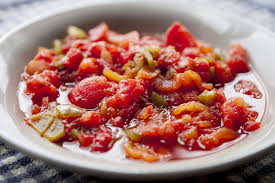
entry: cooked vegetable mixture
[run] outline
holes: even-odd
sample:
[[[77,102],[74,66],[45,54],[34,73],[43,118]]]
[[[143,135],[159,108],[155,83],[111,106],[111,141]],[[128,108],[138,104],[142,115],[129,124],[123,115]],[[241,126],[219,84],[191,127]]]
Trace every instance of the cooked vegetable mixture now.
[[[80,147],[84,147],[92,152],[108,152],[116,142],[122,140],[122,147],[126,157],[132,159],[138,159],[150,162],[173,159],[173,153],[176,148],[184,149],[183,153],[191,151],[209,151],[221,145],[237,139],[242,135],[258,129],[261,124],[258,120],[258,113],[241,97],[225,98],[223,85],[232,81],[240,73],[249,72],[246,53],[240,44],[232,44],[227,53],[195,39],[189,31],[180,22],[175,22],[166,30],[165,37],[157,36],[141,35],[136,30],[123,34],[110,30],[104,22],[86,32],[76,26],[68,26],[67,35],[63,40],[54,40],[52,49],[39,48],[37,54],[26,66],[21,82],[25,87],[24,92],[31,102],[31,112],[26,114],[25,121],[41,135],[51,141],[61,145],[66,142],[77,142]],[[255,84],[248,80],[241,80],[232,88],[240,95],[248,95],[254,100],[258,100],[264,96]]]

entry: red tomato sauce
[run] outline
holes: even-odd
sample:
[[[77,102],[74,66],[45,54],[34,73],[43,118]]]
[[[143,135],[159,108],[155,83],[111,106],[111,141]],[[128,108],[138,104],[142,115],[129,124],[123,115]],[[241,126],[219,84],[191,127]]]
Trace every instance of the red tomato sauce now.
[[[123,34],[112,31],[106,24],[102,23],[86,32],[81,29],[72,26],[68,28],[68,35],[63,39],[53,41],[53,48],[39,48],[36,56],[27,64],[18,89],[19,104],[26,117],[25,122],[33,128],[43,137],[68,149],[100,157],[118,159],[134,159],[149,162],[192,158],[212,153],[236,143],[252,132],[260,127],[266,103],[266,99],[263,88],[255,75],[250,71],[245,50],[238,44],[232,44],[228,52],[224,54],[210,45],[194,38],[187,28],[175,21],[166,31],[165,40],[161,40],[156,36],[140,35],[136,30]]]

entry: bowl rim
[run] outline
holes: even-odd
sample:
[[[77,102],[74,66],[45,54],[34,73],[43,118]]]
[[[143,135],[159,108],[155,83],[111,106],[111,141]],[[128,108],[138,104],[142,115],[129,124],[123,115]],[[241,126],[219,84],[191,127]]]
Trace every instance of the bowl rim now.
[[[60,167],[80,172],[84,171],[89,173],[93,172],[94,173],[101,176],[107,174],[111,174],[112,177],[108,176],[104,178],[113,178],[126,179],[121,177],[127,176],[127,179],[131,179],[136,180],[136,179],[143,180],[148,178],[155,179],[168,178],[167,175],[174,175],[184,177],[188,177],[194,175],[201,175],[212,172],[218,172],[241,164],[246,162],[251,159],[261,156],[266,153],[270,150],[275,147],[275,141],[264,146],[256,151],[251,152],[247,152],[235,158],[231,161],[225,160],[222,162],[212,162],[210,166],[201,167],[187,171],[182,172],[180,168],[176,170],[172,170],[162,169],[162,171],[156,172],[141,173],[137,171],[124,172],[119,169],[102,169],[94,167],[94,168],[77,165],[72,163],[60,160],[55,157],[48,157],[45,153],[41,153],[38,151],[34,151],[31,149],[26,148],[23,144],[18,143],[18,144],[13,141],[12,138],[3,135],[0,129],[0,139],[6,144],[19,151],[36,158],[40,158],[45,161],[56,165]],[[41,15],[32,19],[21,24],[4,35],[0,39],[0,46],[5,43],[8,38],[21,30],[46,19],[66,13],[75,10],[80,10],[89,6],[117,5],[121,4],[121,3],[125,4],[132,5],[136,3],[152,3],[152,1],[142,0],[138,2],[130,1],[117,1],[113,2],[107,1],[103,1],[99,3],[91,3],[87,2],[81,3],[73,7],[63,7],[48,14]],[[266,28],[247,19],[241,19],[236,15],[230,14],[226,12],[222,12],[222,16],[229,19],[233,19],[237,21],[256,28],[258,30],[270,36],[275,38],[275,34]],[[207,10],[213,9],[219,13],[221,13],[221,11],[208,7]],[[157,2],[162,5],[169,4],[166,2]],[[6,115],[10,116],[6,111],[5,112]],[[173,177],[170,176],[169,179]]]

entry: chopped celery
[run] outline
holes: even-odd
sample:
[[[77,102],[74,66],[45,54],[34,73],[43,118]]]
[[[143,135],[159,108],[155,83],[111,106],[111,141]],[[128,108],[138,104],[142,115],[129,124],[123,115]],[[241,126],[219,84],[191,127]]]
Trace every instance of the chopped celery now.
[[[31,124],[34,129],[41,135],[43,135],[51,125],[53,123],[54,119],[54,117],[52,116],[46,115],[42,115],[39,121],[36,122]]]
[[[151,70],[155,70],[155,69],[157,65],[157,63],[153,58],[152,54],[147,49],[143,49],[141,53],[143,57],[144,57],[147,62],[149,67]]]
[[[128,130],[124,130],[126,135],[130,140],[135,141],[140,141],[142,137],[141,135],[135,132],[133,131],[135,130],[130,129]]]
[[[208,107],[198,102],[192,101],[189,102],[181,104],[178,106],[172,111],[174,115],[179,115],[184,113],[193,112],[191,113],[198,112],[202,112],[202,111],[210,109]]]
[[[123,65],[122,70],[127,71],[125,70],[131,69],[135,67],[135,63],[132,61],[128,61],[127,63]]]
[[[143,68],[144,64],[144,57],[140,54],[136,54],[134,58],[135,67],[137,71],[141,70]]]
[[[215,74],[215,68],[216,67],[212,66],[210,68],[210,75],[212,79],[214,78]]]
[[[111,63],[112,63],[112,57],[111,53],[104,48],[103,48],[101,52],[101,53],[100,57],[105,60]]]
[[[161,51],[159,46],[151,45],[149,46],[145,46],[144,49],[149,51],[153,58],[154,59],[156,59],[159,55]]]
[[[209,90],[205,90],[198,96],[198,100],[204,104],[206,105],[210,105],[213,104],[214,100],[215,102],[216,96],[216,92],[215,90],[207,91]]]
[[[141,96],[139,97],[143,102],[148,103],[150,102],[145,98],[146,97]]]
[[[127,79],[127,77],[119,74],[116,72],[115,72],[108,68],[104,68],[103,73],[103,75],[109,79],[110,80],[117,82],[121,81],[119,80]]]
[[[76,117],[78,117],[82,115],[85,111],[85,109],[83,109],[77,106],[70,104],[60,104],[62,105],[58,105],[56,108],[58,115],[63,118]]]
[[[64,138],[65,132],[64,126],[62,122],[62,121],[56,118],[56,120],[55,118],[51,125],[45,133],[44,136],[45,137],[49,140],[52,141],[56,141],[62,138],[63,136]]]
[[[74,128],[71,130],[71,135],[73,138],[77,138],[79,134],[80,133],[78,129]]]
[[[69,26],[67,32],[69,33],[67,34],[75,38],[82,39],[86,38],[87,36],[86,32],[83,30],[75,26]]]
[[[104,99],[100,105],[100,113],[104,115],[107,114],[108,110],[108,108],[107,104],[105,100]]]
[[[62,52],[62,42],[59,40],[54,40],[53,43],[53,47],[54,51],[58,54],[62,54],[63,50]]]
[[[160,96],[155,92],[153,91],[151,95],[151,101],[153,104],[154,105],[158,107],[167,107],[168,105],[166,101]]]

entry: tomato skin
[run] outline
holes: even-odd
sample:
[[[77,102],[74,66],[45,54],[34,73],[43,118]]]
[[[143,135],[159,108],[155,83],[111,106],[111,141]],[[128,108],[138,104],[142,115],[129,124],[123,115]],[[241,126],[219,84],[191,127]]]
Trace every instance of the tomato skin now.
[[[248,122],[244,124],[244,128],[243,126],[244,131],[249,132],[254,131],[260,128],[261,126],[261,122]]]
[[[230,68],[232,73],[235,74],[247,72],[249,71],[249,67],[248,66],[246,53],[244,49],[243,49],[241,45],[237,44],[232,44],[229,51],[229,58],[226,62]]]
[[[183,25],[178,22],[174,22],[168,29],[166,32],[166,44],[167,46],[170,45],[174,46],[176,50],[180,52],[187,47],[196,47],[196,43],[195,39],[192,35]]]
[[[81,62],[83,58],[83,56],[80,50],[76,49],[77,48],[74,48],[70,49],[66,55],[62,60],[62,65],[66,68],[72,70],[76,70]]]
[[[82,115],[80,119],[78,120],[77,121],[78,124],[81,125],[88,127],[96,127],[100,125],[102,121],[101,120],[101,116],[99,112],[95,111],[88,111],[83,114]]]
[[[71,103],[83,108],[92,108],[96,107],[99,102],[104,98],[106,94],[105,94],[104,90],[108,88],[110,85],[105,77],[101,76],[93,76],[88,78],[84,79],[80,82],[72,89],[68,95],[68,97]]]
[[[106,38],[107,33],[109,29],[107,25],[108,24],[102,23],[92,29],[90,29],[88,33],[89,35],[89,40],[96,42],[95,41],[105,40]]]
[[[201,136],[199,139],[200,142],[202,146],[202,150],[203,149],[209,150],[214,148],[220,145],[225,142],[234,140],[235,139],[238,137],[237,133],[233,130],[229,128],[223,127],[214,131],[213,133]]]
[[[254,83],[250,81],[244,80],[240,80],[239,82],[234,85],[234,88],[236,92],[242,92],[244,94],[252,96],[253,98],[260,99],[262,96],[262,94]]]

